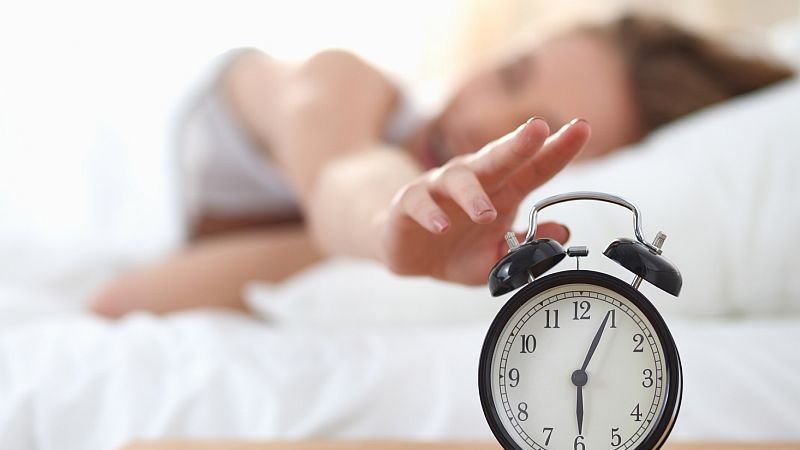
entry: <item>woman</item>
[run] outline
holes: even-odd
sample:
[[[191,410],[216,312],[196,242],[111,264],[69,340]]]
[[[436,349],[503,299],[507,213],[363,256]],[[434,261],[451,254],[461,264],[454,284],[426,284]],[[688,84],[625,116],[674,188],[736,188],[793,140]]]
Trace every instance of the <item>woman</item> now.
[[[467,79],[439,115],[411,132],[386,140],[387,124],[395,122],[402,96],[385,76],[351,54],[336,51],[321,53],[299,66],[287,66],[256,52],[242,52],[228,62],[217,83],[218,100],[229,113],[215,111],[209,128],[227,120],[242,128],[238,141],[253,143],[254,151],[223,147],[209,166],[224,171],[225,162],[238,157],[243,163],[229,171],[222,185],[234,194],[225,196],[215,183],[210,195],[200,195],[193,225],[194,243],[166,263],[128,275],[105,290],[94,302],[95,311],[111,317],[140,309],[163,313],[198,306],[244,307],[239,290],[247,280],[280,281],[326,255],[351,255],[376,259],[397,273],[423,275],[469,284],[483,283],[491,265],[504,253],[503,233],[509,228],[522,199],[575,158],[597,158],[635,142],[660,125],[703,107],[790,77],[790,70],[761,60],[739,56],[731,50],[660,21],[627,16],[606,26],[578,28]],[[251,185],[262,192],[248,203],[230,180],[242,183],[256,167]],[[563,225],[550,222],[539,227],[540,233],[564,242],[570,233]],[[232,199],[246,205],[231,209]],[[561,127],[551,136],[549,124]],[[215,195],[223,201],[208,202]]]

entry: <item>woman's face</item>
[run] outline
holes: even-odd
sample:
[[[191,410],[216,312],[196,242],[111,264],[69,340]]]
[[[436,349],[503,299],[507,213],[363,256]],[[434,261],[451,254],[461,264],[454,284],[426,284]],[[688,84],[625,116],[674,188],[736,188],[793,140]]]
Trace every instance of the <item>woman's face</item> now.
[[[544,117],[554,131],[574,118],[584,118],[592,124],[592,138],[582,154],[583,158],[598,156],[635,141],[642,135],[622,59],[608,41],[597,35],[587,32],[574,32],[549,41],[499,66],[474,74],[457,90],[444,109],[425,129],[412,147],[422,160],[439,164],[456,155],[476,151],[489,142],[513,130],[532,116]]]

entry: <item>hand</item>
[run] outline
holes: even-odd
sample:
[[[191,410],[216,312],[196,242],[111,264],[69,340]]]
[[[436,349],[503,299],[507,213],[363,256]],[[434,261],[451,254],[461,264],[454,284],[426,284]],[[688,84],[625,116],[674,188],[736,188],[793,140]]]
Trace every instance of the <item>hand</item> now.
[[[514,221],[518,207],[526,196],[561,170],[579,153],[589,138],[590,128],[586,121],[574,120],[550,137],[550,129],[543,119],[533,118],[508,135],[489,144],[476,153],[454,158],[442,167],[427,172],[401,189],[395,196],[388,210],[379,220],[380,258],[394,272],[409,275],[424,275],[469,284],[485,283],[489,270],[507,251],[504,236]],[[539,234],[565,242],[570,234],[565,226],[553,223],[542,223],[538,228]]]

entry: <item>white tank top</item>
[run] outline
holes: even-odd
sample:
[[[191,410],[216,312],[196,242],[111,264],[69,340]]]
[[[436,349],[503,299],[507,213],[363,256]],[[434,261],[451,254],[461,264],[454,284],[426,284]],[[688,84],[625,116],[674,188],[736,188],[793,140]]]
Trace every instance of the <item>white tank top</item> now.
[[[201,88],[178,125],[178,148],[183,196],[189,222],[204,214],[227,217],[267,216],[278,218],[298,216],[300,212],[295,195],[289,183],[234,117],[222,94],[219,84],[215,81]],[[397,104],[387,123],[383,136],[386,142],[397,146],[404,145],[410,137],[423,124],[424,118],[415,107],[407,92],[401,91]]]

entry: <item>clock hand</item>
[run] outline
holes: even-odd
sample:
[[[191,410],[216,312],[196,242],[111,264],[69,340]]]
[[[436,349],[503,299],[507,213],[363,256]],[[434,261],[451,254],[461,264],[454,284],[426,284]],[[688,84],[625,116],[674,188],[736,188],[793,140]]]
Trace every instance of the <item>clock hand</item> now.
[[[574,371],[571,377],[571,382],[575,385],[577,389],[576,412],[576,416],[578,428],[578,434],[582,435],[582,428],[584,411],[583,400],[583,394],[582,389],[588,381],[588,377],[585,371],[579,369]]]
[[[584,411],[583,408],[583,404],[582,385],[577,385],[577,400],[576,411],[578,430],[578,434],[582,436],[582,429],[583,415]]]
[[[577,388],[576,411],[576,417],[579,435],[582,435],[582,427],[584,410],[583,405],[583,397],[582,388],[588,381],[588,374],[586,373],[586,369],[595,351],[603,333],[606,324],[611,311],[609,311],[604,318],[598,330],[595,335],[581,368],[573,372],[571,376],[571,381]]]
[[[583,363],[580,370],[585,371],[597,347],[604,330],[609,317],[611,310],[605,316],[593,340]]]

